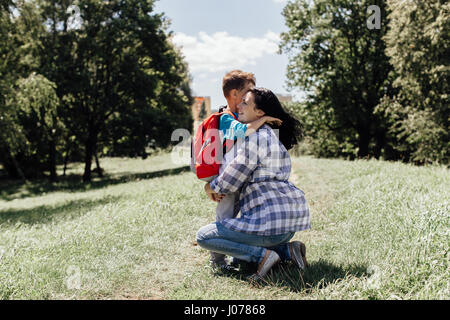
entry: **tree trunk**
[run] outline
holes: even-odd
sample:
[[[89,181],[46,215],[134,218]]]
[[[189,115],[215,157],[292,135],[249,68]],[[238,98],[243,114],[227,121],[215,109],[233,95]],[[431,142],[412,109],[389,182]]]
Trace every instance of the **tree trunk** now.
[[[91,168],[92,164],[92,159],[94,155],[96,146],[96,134],[90,130],[89,135],[89,136],[85,144],[85,167],[83,177],[83,182],[91,182],[92,172]]]
[[[90,148],[89,143],[86,144],[85,159],[85,165],[83,177],[83,182],[90,182],[91,180],[91,171],[92,155],[91,146]]]
[[[358,135],[359,133],[358,144],[358,157],[361,158],[367,157],[369,152],[370,133],[368,127],[362,127],[360,131],[359,129]]]
[[[1,151],[5,156],[5,161],[3,165],[8,175],[12,178],[17,178],[23,181],[26,181],[25,175],[21,169],[19,164],[15,158],[9,150],[10,149],[7,145],[4,149],[0,149],[0,153]]]
[[[96,168],[97,172],[99,176],[99,177],[103,177],[103,170],[100,166],[98,155],[97,151],[95,151],[94,157],[95,155]]]
[[[55,182],[57,181],[56,162],[56,146],[54,141],[53,138],[50,142],[50,160],[49,158],[50,180],[51,182]]]
[[[70,149],[70,145],[68,145],[66,152],[66,154],[64,158],[64,164],[63,175],[65,178],[66,174],[67,166],[69,157]]]
[[[11,156],[12,162],[17,172],[18,176],[21,180],[26,181],[26,178],[22,170],[21,170],[20,166],[17,162],[14,156]]]
[[[20,180],[25,181],[26,181],[26,178],[23,172],[20,167],[19,163],[18,163],[13,155],[10,155],[12,164],[15,171],[15,176],[19,178]]]
[[[380,130],[377,130],[375,134],[375,142],[376,144],[374,152],[374,156],[378,159],[380,158],[383,147],[386,145],[386,139],[385,132]]]

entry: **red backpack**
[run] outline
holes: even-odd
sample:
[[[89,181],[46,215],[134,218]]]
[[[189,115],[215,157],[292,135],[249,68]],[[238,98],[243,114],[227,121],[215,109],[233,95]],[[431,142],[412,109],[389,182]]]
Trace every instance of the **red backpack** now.
[[[225,113],[232,115],[237,120],[236,116],[230,110],[226,110],[222,112],[215,112],[201,123],[198,128],[191,146],[191,171],[195,173],[199,179],[209,182],[213,180],[219,173],[219,169],[223,159],[223,155],[230,150],[233,145],[234,140],[227,139],[222,142],[222,138],[220,134],[219,127],[220,117]]]

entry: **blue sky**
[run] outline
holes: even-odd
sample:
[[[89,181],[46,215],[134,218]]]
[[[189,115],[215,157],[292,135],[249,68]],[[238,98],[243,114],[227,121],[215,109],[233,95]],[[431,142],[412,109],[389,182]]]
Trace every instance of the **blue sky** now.
[[[257,86],[266,87],[277,93],[284,94],[288,93],[286,86],[286,69],[288,60],[286,55],[277,54],[280,33],[287,30],[281,13],[287,1],[283,0],[158,0],[155,6],[155,12],[162,12],[172,21],[169,30],[174,32],[173,42],[182,48],[182,52],[189,65],[191,75],[193,79],[192,86],[195,95],[202,96],[210,96],[213,109],[226,104],[221,88],[222,77],[228,70],[239,69],[254,73],[257,81]]]

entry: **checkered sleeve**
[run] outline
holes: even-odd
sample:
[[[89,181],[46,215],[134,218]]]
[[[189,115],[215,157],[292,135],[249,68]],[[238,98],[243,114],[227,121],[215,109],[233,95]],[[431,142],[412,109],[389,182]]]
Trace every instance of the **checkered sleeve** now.
[[[264,129],[247,137],[237,151],[237,155],[227,166],[220,175],[213,180],[210,185],[215,192],[222,194],[237,192],[253,173],[257,167],[260,159],[267,153],[267,134]]]

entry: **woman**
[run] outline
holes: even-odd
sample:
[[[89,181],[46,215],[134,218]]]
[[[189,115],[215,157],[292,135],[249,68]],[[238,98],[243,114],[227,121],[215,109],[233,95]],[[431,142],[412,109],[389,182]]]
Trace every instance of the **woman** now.
[[[292,148],[299,140],[301,133],[299,121],[284,111],[277,97],[269,89],[253,88],[246,94],[242,103],[238,105],[239,121],[246,123],[256,120],[266,115],[281,119],[282,123],[279,128],[279,139],[271,127],[264,125],[256,132],[237,144],[237,154],[218,177],[205,186],[205,190],[210,198],[219,201],[224,194],[240,191],[239,201],[241,217],[227,219],[204,226],[197,233],[197,243],[202,247],[211,251],[223,253],[245,261],[258,263],[257,273],[251,279],[262,278],[280,260],[286,261],[291,260],[302,270],[306,265],[306,247],[300,241],[288,242],[297,231],[310,229],[309,209],[303,192],[288,181],[291,165],[288,149]]]

